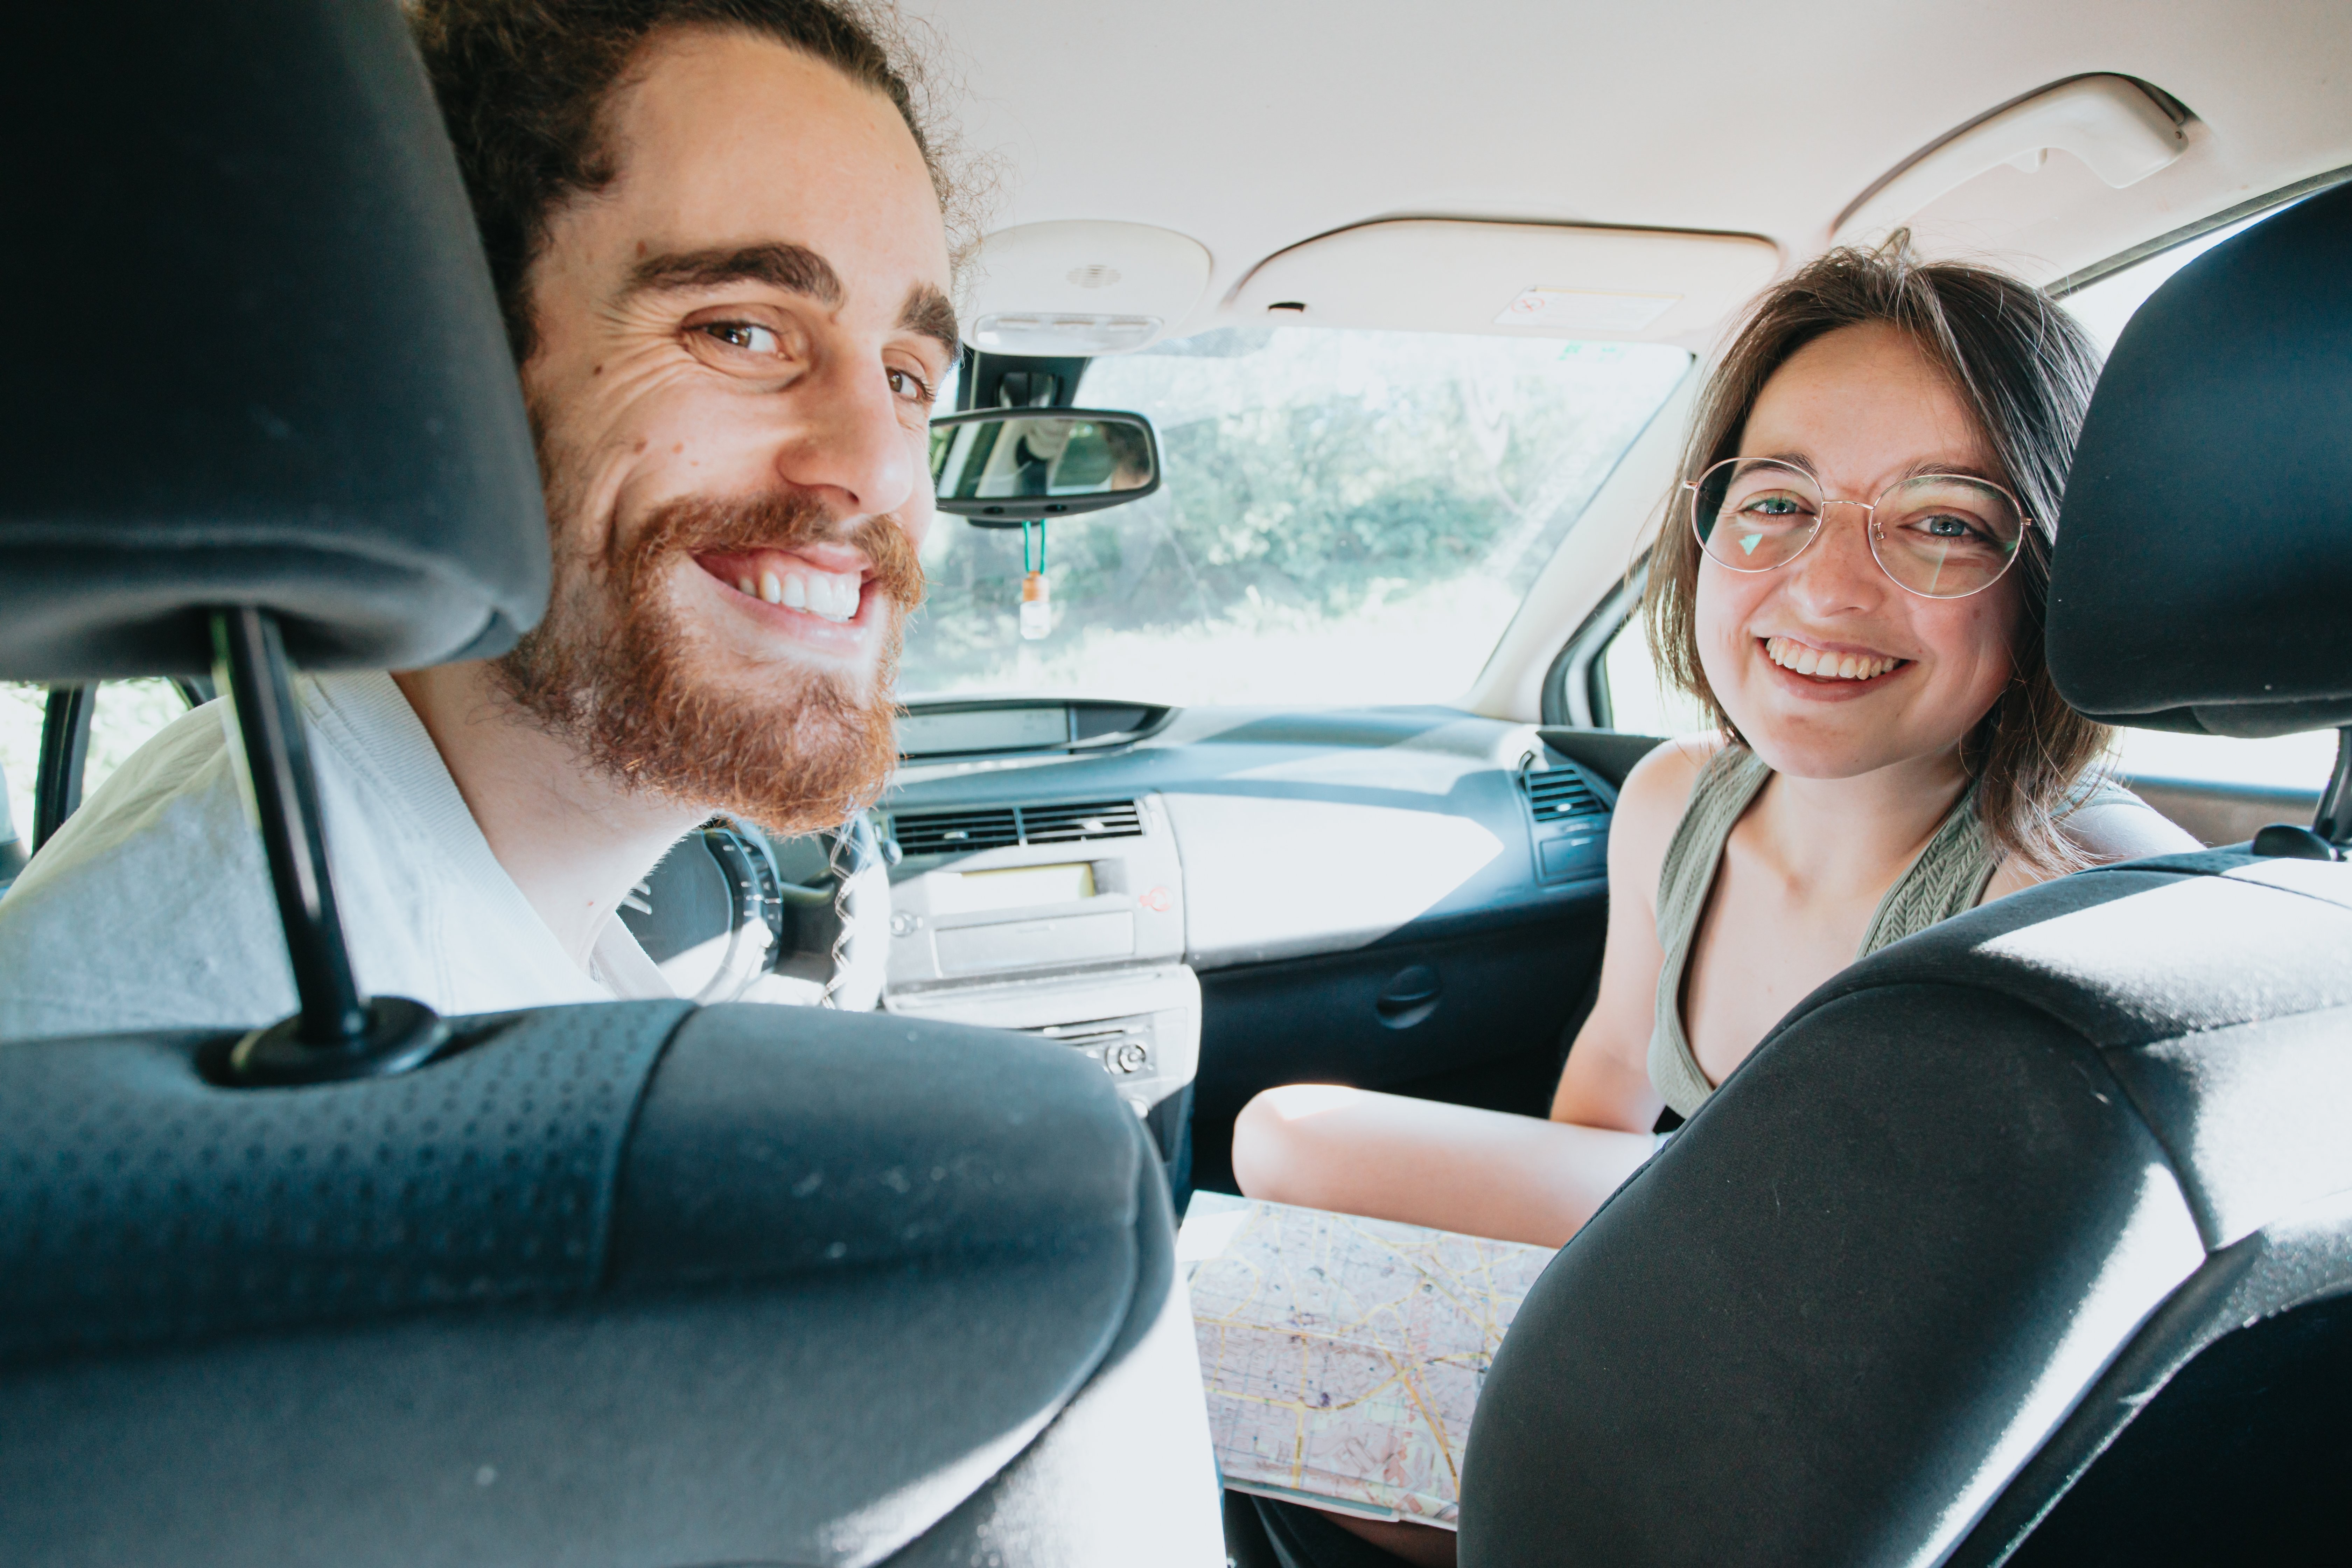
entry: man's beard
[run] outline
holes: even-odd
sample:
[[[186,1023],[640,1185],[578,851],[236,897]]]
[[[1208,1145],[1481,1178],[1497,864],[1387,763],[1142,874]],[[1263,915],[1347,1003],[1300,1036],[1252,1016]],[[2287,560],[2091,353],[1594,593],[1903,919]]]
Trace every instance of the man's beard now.
[[[896,757],[892,685],[907,615],[919,604],[924,587],[919,558],[905,532],[889,519],[866,519],[845,537],[868,558],[886,625],[880,655],[867,682],[785,656],[752,666],[677,610],[669,596],[677,570],[701,572],[693,555],[720,551],[783,550],[843,537],[831,516],[803,497],[775,496],[730,500],[691,496],[663,505],[610,560],[566,548],[578,519],[551,514],[556,580],[547,618],[494,666],[509,698],[547,731],[572,743],[589,764],[630,790],[742,816],[780,836],[807,832],[845,822],[880,795]]]

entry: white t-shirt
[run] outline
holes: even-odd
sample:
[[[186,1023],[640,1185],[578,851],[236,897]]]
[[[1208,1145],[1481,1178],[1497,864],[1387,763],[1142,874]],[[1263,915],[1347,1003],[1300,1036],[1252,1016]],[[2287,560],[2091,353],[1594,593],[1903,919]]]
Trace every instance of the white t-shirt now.
[[[146,1028],[257,1026],[295,1012],[297,996],[262,847],[237,785],[226,705],[216,701],[181,717],[120,767],[35,858],[0,903],[0,1041]],[[619,920],[609,921],[586,972],[575,963],[494,856],[421,721],[386,674],[296,677],[319,790],[330,871],[357,981],[363,994],[411,996],[448,1016],[672,993]]]

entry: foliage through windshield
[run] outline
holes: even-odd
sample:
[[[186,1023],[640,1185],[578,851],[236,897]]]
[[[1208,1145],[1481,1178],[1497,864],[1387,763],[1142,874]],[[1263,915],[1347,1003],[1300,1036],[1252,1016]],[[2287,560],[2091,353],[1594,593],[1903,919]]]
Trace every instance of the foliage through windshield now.
[[[1223,330],[1092,363],[1077,394],[1079,406],[1142,411],[1158,426],[1165,466],[1164,488],[1141,502],[1049,525],[1046,562],[1055,623],[1048,638],[1024,643],[1016,627],[1024,560],[1021,531],[985,531],[942,514],[923,551],[931,596],[910,627],[899,689],[909,697],[973,691],[1047,691],[1188,703],[1336,704],[1451,700],[1470,685],[1530,584],[1621,456],[1684,375],[1690,356],[1663,346],[1282,328]]]

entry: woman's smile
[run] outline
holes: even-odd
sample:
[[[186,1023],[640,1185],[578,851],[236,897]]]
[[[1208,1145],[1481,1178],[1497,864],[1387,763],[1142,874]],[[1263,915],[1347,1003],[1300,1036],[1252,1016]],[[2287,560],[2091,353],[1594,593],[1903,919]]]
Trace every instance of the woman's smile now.
[[[1770,635],[1756,639],[1764,658],[1778,669],[1811,686],[1836,686],[1857,689],[1880,687],[1913,665],[1914,660],[1851,644],[1832,644],[1785,635]]]

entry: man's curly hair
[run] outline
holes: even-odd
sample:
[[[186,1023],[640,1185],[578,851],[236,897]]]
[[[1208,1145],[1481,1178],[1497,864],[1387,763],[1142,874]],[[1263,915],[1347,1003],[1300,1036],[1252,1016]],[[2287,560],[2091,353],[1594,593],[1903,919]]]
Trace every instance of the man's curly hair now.
[[[452,141],[478,224],[516,363],[525,363],[536,343],[525,282],[555,209],[567,199],[602,190],[617,174],[604,126],[604,107],[631,60],[654,34],[681,26],[724,27],[771,37],[828,65],[887,99],[899,112],[921,151],[944,209],[951,205],[951,188],[925,112],[923,77],[892,13],[855,0],[410,0],[410,21]]]

